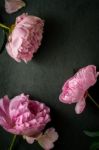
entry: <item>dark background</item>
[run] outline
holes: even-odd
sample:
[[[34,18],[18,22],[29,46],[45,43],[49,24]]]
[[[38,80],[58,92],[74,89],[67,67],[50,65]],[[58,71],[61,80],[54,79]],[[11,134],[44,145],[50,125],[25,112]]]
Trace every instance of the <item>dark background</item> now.
[[[55,144],[54,150],[89,150],[90,143],[94,140],[84,135],[83,131],[87,129],[94,131],[95,130],[99,130],[99,111],[89,99],[86,100],[87,103],[85,111],[80,115],[76,115],[74,111],[74,105],[66,105],[61,103],[58,98],[61,91],[61,88],[65,80],[72,76],[75,70],[90,64],[93,64],[99,67],[99,0],[26,0],[27,7],[22,9],[16,13],[9,15],[4,11],[4,1],[0,0],[0,16],[2,17],[1,21],[3,21],[6,25],[10,25],[14,22],[16,17],[24,12],[27,12],[31,15],[35,15],[40,17],[45,20],[44,37],[41,46],[32,61],[27,64],[23,63],[18,63],[8,56],[6,49],[0,56],[0,97],[3,97],[6,93],[11,98],[23,92],[26,94],[30,94],[31,98],[44,102],[51,107],[51,111],[52,121],[51,126],[55,127],[58,132],[60,136],[58,141]],[[23,138],[17,138],[15,145],[15,150],[43,150],[36,144],[30,145],[21,139]],[[1,128],[0,129],[0,150],[6,150],[9,145],[11,141],[12,136]],[[90,93],[95,99],[98,103],[99,97],[99,83],[98,81],[95,87],[90,89]],[[2,42],[2,32],[0,29],[0,45]]]

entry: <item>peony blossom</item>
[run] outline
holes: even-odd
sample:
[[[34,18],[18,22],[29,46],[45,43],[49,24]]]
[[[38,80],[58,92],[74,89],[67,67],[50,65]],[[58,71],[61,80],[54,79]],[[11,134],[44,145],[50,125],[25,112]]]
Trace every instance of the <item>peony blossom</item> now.
[[[45,127],[48,122],[50,122],[50,109],[44,104],[37,101],[30,100],[28,95],[21,94],[21,95],[15,97],[10,101],[8,97],[6,96],[0,100],[0,125],[7,131],[14,134],[19,135],[34,137],[34,138],[40,134]]]
[[[22,8],[23,7],[25,7],[25,2],[22,0],[5,0],[5,8],[6,12],[10,14],[15,12]]]
[[[62,91],[62,92],[59,97],[60,101],[64,103],[69,104],[76,103],[76,105],[75,110],[77,114],[80,114],[84,109],[86,104],[85,100],[87,95],[87,90],[96,83],[97,79],[97,77],[99,74],[99,72],[96,72],[96,66],[92,65],[88,65],[90,66],[87,66],[79,70],[74,76],[67,80],[63,86]]]
[[[42,36],[43,31],[44,21],[37,17],[28,15],[29,14],[22,14],[22,15],[16,18],[16,22],[14,28],[10,34],[8,38],[8,41],[6,47],[8,54],[14,59],[18,62],[20,62],[22,60],[27,63],[27,62],[31,60],[34,54],[35,53],[36,53],[38,49],[41,44]]]
[[[54,142],[58,140],[59,135],[58,134],[55,130],[54,128],[50,128],[48,129],[43,133],[45,134],[41,134],[35,138],[26,136],[22,137],[27,140],[26,141],[30,144],[31,144],[35,141],[39,141],[38,142],[43,149],[46,150],[52,150],[50,149],[54,148]]]

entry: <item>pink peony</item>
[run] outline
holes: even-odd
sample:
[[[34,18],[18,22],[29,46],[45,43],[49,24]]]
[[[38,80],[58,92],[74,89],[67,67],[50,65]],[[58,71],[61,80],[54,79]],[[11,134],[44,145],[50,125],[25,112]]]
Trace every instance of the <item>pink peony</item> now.
[[[38,49],[41,44],[42,36],[43,31],[44,21],[37,17],[28,15],[29,14],[22,14],[22,15],[16,18],[16,21],[15,26],[12,32],[9,36],[8,41],[6,47],[8,54],[14,59],[18,62],[20,62],[22,60],[25,62],[27,62],[31,60],[34,54],[35,53],[36,53]]]
[[[99,72],[96,72],[96,66],[92,65],[90,65],[81,69],[72,77],[66,81],[62,89],[62,92],[59,97],[60,101],[67,104],[76,103],[76,105],[75,110],[77,114],[80,114],[84,109],[86,104],[85,99],[87,95],[87,90],[96,83],[97,79],[97,77],[99,74]]]
[[[6,12],[10,14],[15,12],[22,8],[23,7],[25,7],[25,2],[21,0],[5,0],[5,8]]]
[[[46,125],[50,120],[50,109],[44,104],[37,101],[30,100],[28,95],[21,94],[21,95],[15,97],[10,101],[8,97],[6,96],[0,100],[0,125],[7,131],[14,134],[21,135],[30,136],[35,137],[39,135],[45,127]]]

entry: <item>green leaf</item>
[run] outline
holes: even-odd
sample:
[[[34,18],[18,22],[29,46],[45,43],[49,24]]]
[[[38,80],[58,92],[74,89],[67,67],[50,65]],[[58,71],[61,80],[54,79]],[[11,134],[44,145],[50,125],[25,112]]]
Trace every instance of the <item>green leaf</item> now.
[[[84,131],[85,134],[90,137],[99,137],[99,131],[96,132]]]
[[[90,145],[90,150],[99,150],[99,142],[94,142],[95,143],[92,143],[91,147]]]
[[[0,55],[2,53],[5,48],[5,47],[7,40],[7,35],[6,31],[3,30],[3,38],[2,36],[3,40],[2,45],[0,47]]]

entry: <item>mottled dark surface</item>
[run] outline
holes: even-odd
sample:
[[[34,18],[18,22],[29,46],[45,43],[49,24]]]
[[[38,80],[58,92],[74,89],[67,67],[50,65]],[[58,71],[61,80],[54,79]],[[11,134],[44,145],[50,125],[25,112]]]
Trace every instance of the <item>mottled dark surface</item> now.
[[[27,12],[32,15],[36,15],[44,19],[45,21],[44,37],[40,48],[38,52],[35,56],[32,61],[27,64],[23,63],[16,63],[13,59],[9,57],[5,50],[0,56],[0,97],[5,96],[3,95],[8,94],[10,98],[23,92],[31,95],[31,97],[44,102],[51,107],[52,111],[51,115],[52,117],[52,125],[58,131],[60,136],[59,140],[55,144],[54,150],[88,150],[92,140],[88,137],[84,135],[83,130],[88,129],[95,130],[99,130],[99,110],[93,105],[91,101],[87,98],[87,103],[85,111],[80,115],[76,115],[74,111],[74,105],[65,105],[59,102],[58,97],[60,93],[64,81],[73,75],[75,69],[80,68],[89,64],[93,64],[99,66],[99,0],[35,0],[26,0],[27,4],[27,7],[22,9],[18,12],[11,15],[6,14],[4,10],[4,1],[0,0],[0,17],[2,17],[2,21],[7,25],[11,25],[15,20],[16,16],[17,16],[24,12]],[[37,144],[29,145],[24,141],[18,138],[14,149],[17,150],[42,150]],[[11,140],[11,135],[0,128],[0,150],[6,150]],[[90,90],[91,95],[96,99],[98,103],[99,97],[99,82]],[[0,29],[0,44],[2,44],[2,33]]]

